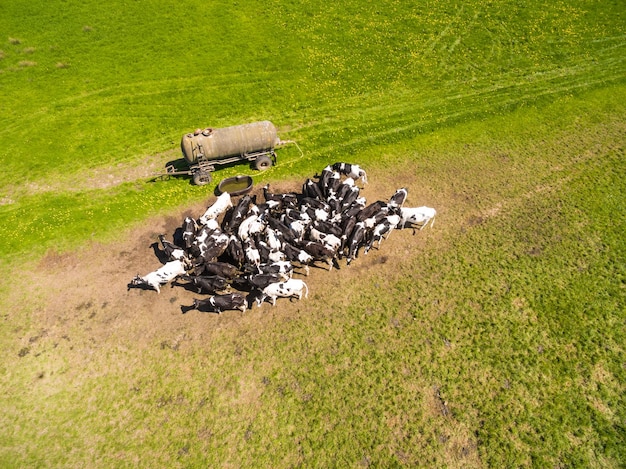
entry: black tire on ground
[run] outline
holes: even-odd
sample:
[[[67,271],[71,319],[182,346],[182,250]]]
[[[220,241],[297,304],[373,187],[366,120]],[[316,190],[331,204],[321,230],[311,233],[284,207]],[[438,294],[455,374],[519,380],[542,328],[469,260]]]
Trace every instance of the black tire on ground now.
[[[200,186],[205,185],[210,183],[212,179],[210,172],[200,170],[193,172],[193,180],[194,184]]]
[[[262,171],[269,169],[272,165],[273,164],[271,158],[265,155],[261,155],[263,156],[260,156],[255,160],[254,165],[257,170]]]

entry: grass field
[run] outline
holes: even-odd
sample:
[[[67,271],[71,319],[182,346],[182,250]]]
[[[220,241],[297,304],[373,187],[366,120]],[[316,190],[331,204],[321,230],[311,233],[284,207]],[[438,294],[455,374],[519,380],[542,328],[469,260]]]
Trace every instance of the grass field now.
[[[4,467],[231,467],[622,467],[626,460],[625,245],[626,13],[621,2],[427,2],[416,5],[398,2],[301,3],[282,1],[198,5],[190,2],[122,2],[69,5],[17,1],[0,6],[0,156],[4,176],[0,181],[0,259],[1,353],[0,465]],[[149,175],[177,157],[180,135],[196,127],[232,125],[264,119],[273,120],[282,138],[296,139],[304,154],[292,146],[279,151],[278,165],[254,179],[294,187],[332,161],[359,162],[370,174],[368,197],[386,197],[403,184],[410,188],[409,204],[435,206],[439,213],[434,229],[412,235],[407,229],[350,268],[313,273],[309,300],[253,310],[245,316],[180,315],[180,294],[129,291],[119,278],[133,277],[157,232],[209,198],[215,186],[195,187],[186,178],[149,182]],[[249,170],[245,165],[219,170],[214,180]]]

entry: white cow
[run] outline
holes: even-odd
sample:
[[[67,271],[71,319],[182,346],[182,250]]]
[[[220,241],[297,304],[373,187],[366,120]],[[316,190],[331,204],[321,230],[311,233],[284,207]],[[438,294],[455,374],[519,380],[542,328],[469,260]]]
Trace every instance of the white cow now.
[[[219,216],[229,208],[233,206],[229,192],[223,192],[212,205],[208,207],[204,214],[200,217],[198,221],[202,224],[207,224],[208,221],[217,219]]]
[[[186,270],[188,267],[188,263],[181,260],[175,260],[165,264],[158,269],[142,277],[138,274],[135,278],[133,278],[129,286],[146,286],[155,290],[160,294],[160,286],[173,280],[178,276],[186,274]]]
[[[420,226],[420,230],[424,229],[431,221],[431,228],[434,224],[436,214],[436,210],[433,208],[422,206],[412,208],[402,207],[400,208],[401,214],[401,221],[399,227],[411,227]]]
[[[256,222],[259,215],[253,214],[244,219],[241,223],[238,229],[238,235],[242,242],[247,242],[250,238],[250,228],[252,224]]]
[[[293,278],[283,282],[273,283],[264,288],[257,299],[257,304],[259,308],[266,298],[270,298],[275,307],[277,297],[283,297],[287,298],[296,297],[300,300],[304,294],[305,298],[308,298],[308,288],[305,282],[299,279],[293,279]]]

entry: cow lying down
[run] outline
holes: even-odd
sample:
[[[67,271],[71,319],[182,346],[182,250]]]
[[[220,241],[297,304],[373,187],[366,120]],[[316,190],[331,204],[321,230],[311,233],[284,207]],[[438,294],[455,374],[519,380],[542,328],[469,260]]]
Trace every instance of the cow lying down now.
[[[193,306],[188,310],[196,309],[200,311],[205,311],[210,310],[219,314],[223,311],[228,310],[240,310],[243,314],[247,309],[247,302],[246,298],[243,294],[236,292],[231,293],[211,296],[210,298],[204,299],[193,299]]]
[[[178,277],[186,274],[186,270],[189,266],[187,260],[175,260],[167,263],[158,269],[144,276],[136,275],[131,281],[128,286],[129,290],[131,286],[138,287],[145,287],[153,289],[160,293],[160,286],[169,282]]]
[[[305,298],[308,298],[308,288],[305,282],[299,279],[290,279],[286,281],[270,284],[262,289],[256,300],[259,308],[266,298],[270,298],[274,307],[276,304],[276,298],[281,297],[289,298],[296,297],[301,300],[304,292]]]

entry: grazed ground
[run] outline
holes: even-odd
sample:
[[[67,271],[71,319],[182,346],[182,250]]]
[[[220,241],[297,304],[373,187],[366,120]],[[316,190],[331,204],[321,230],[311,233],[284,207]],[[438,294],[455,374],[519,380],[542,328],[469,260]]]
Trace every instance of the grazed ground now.
[[[205,202],[165,217],[150,220],[140,228],[130,232],[123,242],[103,245],[96,242],[77,252],[62,254],[50,252],[43,258],[35,271],[28,274],[32,282],[41,288],[45,297],[41,310],[36,312],[36,321],[46,337],[59,339],[68,336],[68,328],[78,323],[84,327],[93,343],[128,340],[149,343],[169,335],[171,331],[183,328],[189,338],[208,328],[237,327],[238,323],[254,321],[260,327],[277,316],[286,317],[303,308],[315,312],[315,295],[332,289],[358,287],[360,276],[373,274],[374,266],[377,276],[392,268],[414,251],[426,247],[425,236],[432,238],[435,231],[428,229],[413,235],[411,230],[396,231],[377,249],[372,249],[368,255],[362,255],[348,267],[343,260],[339,261],[339,269],[328,270],[323,264],[318,268],[313,268],[307,279],[301,271],[295,275],[306,280],[310,291],[309,299],[302,302],[279,300],[276,308],[267,302],[259,309],[255,305],[243,315],[237,311],[226,312],[221,315],[192,311],[183,315],[184,307],[192,304],[194,298],[209,297],[188,290],[182,286],[163,286],[159,295],[154,291],[126,287],[134,275],[147,273],[161,266],[153,246],[158,240],[157,235],[163,233],[170,239],[186,216],[198,217],[212,201],[212,197]],[[396,190],[393,182],[370,176],[370,182],[362,191],[368,201],[385,200]],[[290,183],[272,184],[271,191],[300,191],[301,180]],[[410,194],[409,201],[413,205],[425,205]],[[438,204],[438,223],[446,208]],[[259,187],[253,190],[262,198]],[[432,247],[433,238],[427,242]]]

